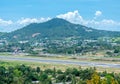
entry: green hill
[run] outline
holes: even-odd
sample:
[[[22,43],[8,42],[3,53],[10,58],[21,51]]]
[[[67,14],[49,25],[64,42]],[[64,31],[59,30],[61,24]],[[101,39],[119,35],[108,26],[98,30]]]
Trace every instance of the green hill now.
[[[40,23],[33,23],[22,28],[7,34],[6,34],[3,36],[2,35],[2,39],[3,37],[7,39],[12,41],[19,40],[17,41],[22,40],[35,40],[43,38],[58,39],[69,37],[80,37],[82,39],[95,39],[99,37],[109,36],[110,37],[116,37],[120,36],[120,32],[116,32],[110,31],[99,30],[87,27],[82,25],[76,24],[71,23],[63,19],[55,18],[46,22]]]

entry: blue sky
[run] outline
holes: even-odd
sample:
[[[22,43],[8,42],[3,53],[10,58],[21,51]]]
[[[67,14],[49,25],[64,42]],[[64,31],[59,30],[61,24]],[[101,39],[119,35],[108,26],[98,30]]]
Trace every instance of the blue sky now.
[[[119,12],[120,7],[119,2],[120,4],[120,0],[81,0],[0,0],[0,31],[5,32],[7,32],[15,30],[33,22],[43,22],[55,17],[57,17],[65,19],[73,23],[81,24],[84,25],[98,29],[103,29],[107,30],[120,31],[120,10]]]

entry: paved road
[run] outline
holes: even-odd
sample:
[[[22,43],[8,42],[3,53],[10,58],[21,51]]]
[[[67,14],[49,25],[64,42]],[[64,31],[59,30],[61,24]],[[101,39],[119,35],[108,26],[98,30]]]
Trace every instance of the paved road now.
[[[50,59],[40,58],[26,57],[22,57],[8,56],[0,56],[0,60],[5,60],[18,61],[24,61],[35,62],[48,63],[64,64],[70,64],[84,66],[98,67],[102,67],[107,68],[109,67],[114,68],[120,68],[120,64],[110,63],[109,65],[109,63],[95,62],[79,61],[81,62],[77,61],[67,60],[62,60]]]

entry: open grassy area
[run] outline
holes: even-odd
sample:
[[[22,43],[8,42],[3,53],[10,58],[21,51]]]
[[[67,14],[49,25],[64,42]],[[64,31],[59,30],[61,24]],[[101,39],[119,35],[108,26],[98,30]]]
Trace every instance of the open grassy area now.
[[[56,69],[60,69],[64,71],[65,70],[68,68],[79,68],[77,69],[81,68],[85,69],[83,68],[88,68],[91,66],[82,66],[70,64],[64,64],[48,63],[35,62],[21,61],[16,61],[10,60],[12,61],[8,60],[10,61],[6,60],[0,60],[0,66],[7,66],[5,67],[11,66],[15,66],[23,64],[28,66],[35,67],[41,67],[42,70],[46,69],[50,69],[48,68],[53,69],[55,67]],[[119,60],[117,58],[113,58],[97,57],[89,57],[85,56],[77,57],[72,56],[74,57],[66,56],[34,56],[30,55],[32,56],[18,55],[14,55],[12,56],[19,57],[26,58],[26,57],[42,59],[42,58],[47,59],[67,60],[76,61],[85,61],[89,62],[87,61],[92,62],[101,62],[108,63],[112,64],[112,63],[116,64],[120,64]],[[102,71],[113,72],[119,73],[120,72],[119,68],[114,68],[104,67],[106,68],[102,67],[96,67],[97,71],[100,72]],[[9,53],[0,53],[0,55],[5,56],[10,56]]]
[[[56,55],[52,56],[40,55],[27,55],[23,53],[17,54],[15,54],[7,52],[1,52],[0,55],[3,56],[10,56],[21,57],[25,57],[26,59],[26,57],[30,58],[28,57],[33,58],[38,58],[51,59],[55,59],[66,60],[79,61],[85,61],[83,60],[88,61],[99,61],[97,62],[101,61],[105,62],[103,61],[108,62],[119,62],[119,59],[117,58],[120,58],[120,56],[108,57],[103,56],[99,55],[94,56],[90,55],[92,56],[87,55],[83,56],[69,55],[62,55],[58,56]]]
[[[6,61],[0,60],[0,66],[5,66],[6,67],[13,66],[22,65],[22,64],[33,67],[33,68],[36,67],[40,67],[42,71],[43,70],[48,69],[53,69],[55,66],[56,69],[60,69],[60,70],[64,71],[68,68],[78,68],[76,69],[83,68],[81,69],[91,68],[88,66],[83,66],[75,65],[71,65],[59,64],[51,63],[53,64],[47,63],[33,62],[19,61]],[[96,67],[96,70],[99,72],[107,71],[108,72],[112,72],[119,73],[120,72],[119,68],[109,68],[105,67],[107,68],[100,67]]]
[[[0,60],[0,66],[7,66],[5,67],[13,66],[22,65],[22,64],[33,67],[41,67],[42,70],[47,69],[53,69],[55,66],[56,69],[60,69],[64,71],[65,69],[70,68],[82,68],[80,66],[76,65],[71,65],[59,64],[51,63],[53,64],[47,63],[42,63],[36,62],[32,62],[18,61],[6,61]]]

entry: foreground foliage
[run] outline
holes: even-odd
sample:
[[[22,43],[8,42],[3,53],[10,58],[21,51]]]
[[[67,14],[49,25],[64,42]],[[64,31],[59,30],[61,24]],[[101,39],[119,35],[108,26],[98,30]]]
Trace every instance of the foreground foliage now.
[[[69,68],[64,71],[57,69],[54,67],[53,69],[49,69],[41,70],[40,67],[35,67],[35,68],[28,66],[24,65],[10,66],[6,67],[1,65],[0,68],[0,84],[53,84],[60,83],[67,84],[65,83],[74,84],[120,84],[120,74],[112,73],[107,73],[106,71],[101,73],[96,72],[96,69],[94,68],[81,69],[80,67],[79,69],[73,68]]]

